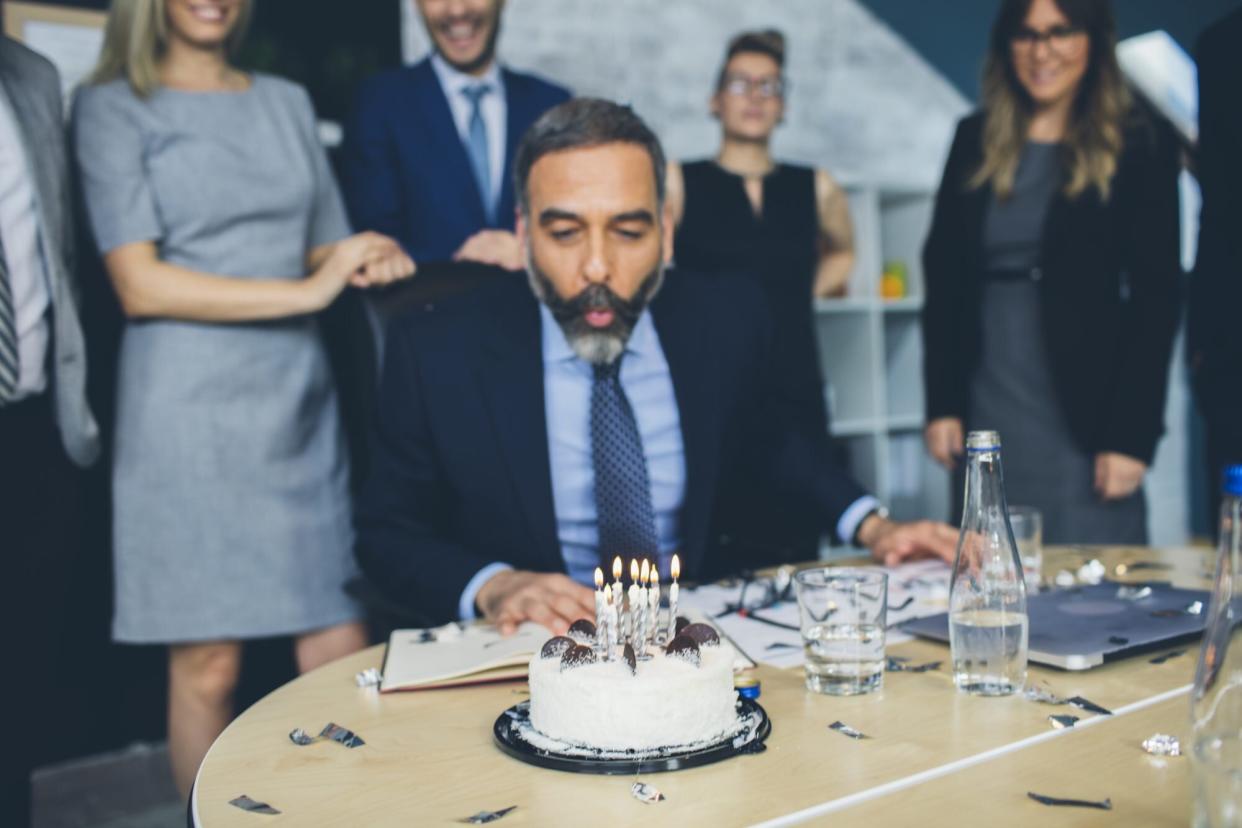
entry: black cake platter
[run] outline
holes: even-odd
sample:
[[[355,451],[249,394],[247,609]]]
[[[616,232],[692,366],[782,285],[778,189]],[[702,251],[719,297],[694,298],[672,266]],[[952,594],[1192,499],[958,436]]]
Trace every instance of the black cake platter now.
[[[765,750],[765,741],[771,731],[771,722],[765,710],[755,700],[739,697],[737,707],[740,730],[734,735],[716,742],[651,752],[590,750],[565,744],[563,748],[539,747],[532,743],[531,738],[552,744],[534,731],[529,719],[529,700],[507,709],[497,719],[493,728],[495,743],[501,751],[518,760],[539,767],[570,772],[609,775],[626,775],[674,771],[707,765],[737,756],[758,753]]]

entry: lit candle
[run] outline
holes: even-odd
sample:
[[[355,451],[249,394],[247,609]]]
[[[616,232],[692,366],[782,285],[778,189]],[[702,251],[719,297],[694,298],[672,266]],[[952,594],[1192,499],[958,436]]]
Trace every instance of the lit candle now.
[[[670,610],[667,631],[668,640],[671,641],[675,635],[677,611],[677,606],[679,590],[678,580],[680,573],[680,564],[678,556],[673,554],[671,564],[671,575],[673,582],[670,588],[669,595]]]
[[[622,580],[622,560],[620,556],[616,556],[613,561],[612,572],[614,579],[612,586],[612,591],[614,603],[614,610],[620,620],[623,609],[624,594]],[[619,623],[612,629],[612,636],[616,644],[620,645],[622,641],[622,631]]]
[[[608,628],[608,633],[604,636],[606,643],[606,656],[608,660],[613,660],[615,656],[615,635],[617,624],[616,609],[613,599],[613,592],[610,585],[605,585],[603,590],[606,612],[606,624]]]
[[[594,573],[595,587],[595,612],[596,634],[596,650],[602,650],[607,629],[606,625],[603,587],[604,587],[604,577],[602,569],[597,567]]]
[[[637,649],[637,631],[639,616],[638,610],[639,604],[639,579],[640,571],[637,559],[631,559],[630,570],[631,583],[628,589],[628,606],[626,630],[631,644]]]
[[[650,610],[649,636],[653,644],[658,643],[660,602],[660,586],[658,570],[658,566],[652,566],[650,574],[650,585],[648,591],[648,598]]]
[[[637,634],[637,650],[639,655],[645,655],[648,632],[651,627],[649,608],[648,589],[651,569],[650,562],[646,559],[642,559],[639,580],[639,595],[638,610],[639,620]]]

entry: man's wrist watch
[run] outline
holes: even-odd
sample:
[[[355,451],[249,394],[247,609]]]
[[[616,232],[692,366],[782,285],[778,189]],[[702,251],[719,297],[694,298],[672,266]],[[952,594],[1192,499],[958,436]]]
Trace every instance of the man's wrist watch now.
[[[879,517],[880,519],[887,520],[889,516],[889,510],[885,507],[881,505],[877,505],[866,513],[858,523],[851,539],[851,544],[858,548],[864,548],[864,545],[861,541],[860,535],[863,527],[868,519],[873,516]]]

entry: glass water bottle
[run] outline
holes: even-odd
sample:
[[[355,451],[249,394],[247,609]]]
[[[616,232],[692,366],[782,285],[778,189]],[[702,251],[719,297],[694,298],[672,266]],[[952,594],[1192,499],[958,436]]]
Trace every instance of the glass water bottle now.
[[[1026,677],[1028,645],[1028,623],[1025,583],[1021,560],[1008,518],[1001,468],[999,434],[994,431],[970,431],[966,441],[967,460],[964,509],[954,565],[950,597],[950,642],[954,681],[959,690],[975,695],[1002,696],[1022,690]]]
[[[1238,580],[1242,575],[1242,464],[1226,469],[1222,502],[1220,534],[1213,593],[1210,603],[1196,671],[1191,704],[1193,743],[1190,750],[1194,788],[1194,825],[1198,828],[1242,825],[1242,584]]]

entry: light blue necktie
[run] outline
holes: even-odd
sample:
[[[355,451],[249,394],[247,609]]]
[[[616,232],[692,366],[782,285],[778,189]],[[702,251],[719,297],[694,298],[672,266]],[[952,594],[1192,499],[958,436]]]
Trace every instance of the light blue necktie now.
[[[0,407],[11,401],[15,394],[19,377],[19,363],[17,347],[16,318],[12,295],[10,278],[2,240],[0,240]]]
[[[478,84],[463,88],[462,93],[470,103],[472,107],[468,128],[467,149],[488,224],[493,223],[495,210],[491,195],[489,150],[486,126],[481,111],[481,99],[492,90],[485,84]]]
[[[606,365],[595,365],[591,399],[590,422],[595,480],[595,495],[599,536],[598,551],[602,567],[608,572],[613,557],[657,559],[658,547],[653,505],[643,445],[633,411],[619,379],[620,359]]]

